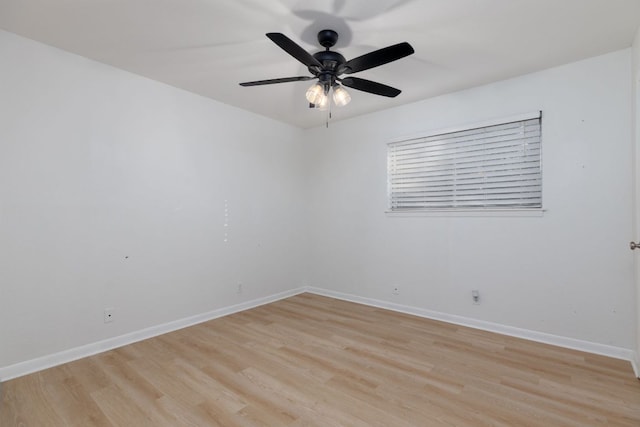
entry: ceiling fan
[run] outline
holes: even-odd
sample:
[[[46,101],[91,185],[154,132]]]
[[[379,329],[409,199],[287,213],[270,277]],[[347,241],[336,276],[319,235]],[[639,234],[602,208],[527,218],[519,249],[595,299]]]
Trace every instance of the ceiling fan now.
[[[339,53],[329,49],[337,43],[338,33],[328,28],[319,32],[317,37],[319,43],[326,50],[311,54],[282,33],[267,33],[266,36],[285,51],[307,67],[312,76],[298,76],[255,81],[240,83],[241,86],[255,86],[317,79],[318,81],[307,90],[306,97],[311,107],[324,109],[329,103],[329,95],[332,91],[334,103],[339,106],[343,106],[350,102],[351,97],[343,86],[378,95],[389,97],[395,97],[401,93],[399,89],[376,82],[356,77],[340,77],[345,74],[350,74],[370,69],[397,60],[414,53],[412,46],[406,42],[395,44],[363,55],[348,61]]]

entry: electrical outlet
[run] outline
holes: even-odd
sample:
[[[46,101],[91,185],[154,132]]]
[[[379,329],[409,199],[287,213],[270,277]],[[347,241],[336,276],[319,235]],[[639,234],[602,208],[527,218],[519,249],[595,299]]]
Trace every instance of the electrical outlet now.
[[[114,321],[115,313],[115,308],[105,308],[104,311],[104,323],[109,323]]]
[[[238,294],[242,294],[243,292],[243,284],[240,282],[238,282],[237,285],[237,292]]]
[[[399,287],[398,286],[394,286],[393,291],[392,289],[392,294],[395,295],[399,295],[400,293]]]
[[[473,304],[475,305],[479,305],[480,303],[480,298],[479,291],[477,290],[472,290],[472,296]]]

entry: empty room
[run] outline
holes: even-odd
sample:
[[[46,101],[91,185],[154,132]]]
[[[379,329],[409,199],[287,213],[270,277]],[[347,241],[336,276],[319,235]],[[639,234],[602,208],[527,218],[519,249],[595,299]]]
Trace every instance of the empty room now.
[[[387,426],[640,426],[640,1],[625,0],[0,0],[0,426]]]

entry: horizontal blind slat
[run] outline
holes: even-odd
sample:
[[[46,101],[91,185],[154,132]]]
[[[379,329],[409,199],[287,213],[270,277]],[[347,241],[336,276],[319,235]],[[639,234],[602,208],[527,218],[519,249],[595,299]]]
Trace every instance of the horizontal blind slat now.
[[[539,139],[540,135],[539,131],[533,132],[528,131],[520,133],[486,136],[482,138],[453,140],[436,144],[429,144],[425,143],[417,144],[409,148],[405,148],[401,150],[395,149],[391,149],[391,154],[398,158],[412,157],[424,153],[434,153],[446,151],[468,149],[479,149],[483,147],[497,143],[515,144],[519,141],[525,143]]]
[[[487,128],[479,128],[481,131],[474,131],[456,132],[448,134],[437,135],[425,138],[418,138],[406,141],[402,141],[389,144],[390,149],[397,151],[411,149],[419,145],[442,145],[446,144],[450,141],[456,142],[456,141],[472,139],[484,135],[490,135],[489,131],[482,132],[481,129],[489,129]],[[508,133],[513,133],[516,129],[521,129],[525,132],[539,132],[540,128],[539,124],[523,124],[521,121],[519,124],[515,124],[509,128],[505,127],[496,128],[493,134]]]

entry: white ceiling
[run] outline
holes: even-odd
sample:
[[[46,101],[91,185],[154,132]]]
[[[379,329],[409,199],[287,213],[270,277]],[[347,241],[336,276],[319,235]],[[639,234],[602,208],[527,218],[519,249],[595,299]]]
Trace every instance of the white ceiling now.
[[[316,40],[317,31],[326,28],[337,30],[341,37],[334,49],[350,59],[376,49],[404,41],[412,45],[417,53],[398,61],[353,75],[396,87],[404,91],[396,98],[381,97],[349,89],[353,101],[347,106],[333,111],[333,119],[338,120],[574,61],[630,46],[640,22],[640,0],[0,0],[0,28],[156,80],[247,110],[304,128],[323,125],[323,112],[309,109],[304,94],[311,82],[300,82],[254,87],[239,87],[238,82],[309,74],[306,68],[265,37],[266,32],[282,32],[310,52],[320,50]]]

